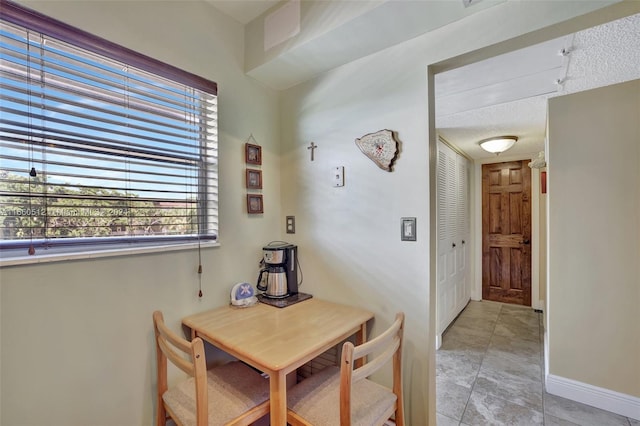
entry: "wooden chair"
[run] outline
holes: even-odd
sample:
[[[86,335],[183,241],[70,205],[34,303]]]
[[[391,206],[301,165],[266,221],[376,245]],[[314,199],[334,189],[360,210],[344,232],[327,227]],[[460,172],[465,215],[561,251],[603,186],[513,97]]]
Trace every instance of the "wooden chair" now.
[[[288,391],[288,403],[287,422],[293,426],[306,425],[320,426],[383,425],[395,412],[395,425],[404,426],[401,360],[404,322],[404,313],[397,314],[393,325],[379,336],[358,346],[354,346],[351,342],[344,342],[340,367],[328,367],[300,382]],[[390,389],[366,378],[387,364],[392,358],[393,384]],[[356,368],[355,361],[366,357],[370,359],[363,365]]]
[[[169,417],[179,426],[248,425],[269,412],[269,382],[256,371],[238,361],[231,362],[207,371],[203,340],[195,337],[190,343],[167,328],[160,311],[154,311],[153,316],[155,334],[157,361],[157,426],[164,426]],[[191,377],[170,388],[167,383],[167,359]]]

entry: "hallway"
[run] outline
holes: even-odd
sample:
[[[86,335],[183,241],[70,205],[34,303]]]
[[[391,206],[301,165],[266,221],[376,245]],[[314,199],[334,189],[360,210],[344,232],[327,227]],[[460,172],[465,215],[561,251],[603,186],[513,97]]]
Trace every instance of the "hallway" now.
[[[529,308],[486,301],[471,301],[445,333],[442,346],[436,353],[437,426],[464,425],[562,425],[603,426],[607,425],[640,426],[640,422],[612,413],[548,394],[543,389],[544,360],[542,315]]]

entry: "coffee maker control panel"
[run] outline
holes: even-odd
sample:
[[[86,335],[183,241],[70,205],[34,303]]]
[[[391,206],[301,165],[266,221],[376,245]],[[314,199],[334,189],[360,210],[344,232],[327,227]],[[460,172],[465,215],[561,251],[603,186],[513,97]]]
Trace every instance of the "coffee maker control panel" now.
[[[270,251],[264,251],[264,261],[271,264],[278,263],[280,263],[280,261],[274,259],[280,256],[278,252]]]

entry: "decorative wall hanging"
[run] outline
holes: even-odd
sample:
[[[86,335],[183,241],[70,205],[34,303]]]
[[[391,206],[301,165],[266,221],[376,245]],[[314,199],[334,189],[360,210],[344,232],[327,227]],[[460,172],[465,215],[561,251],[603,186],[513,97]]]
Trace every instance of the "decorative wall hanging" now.
[[[356,144],[363,153],[382,169],[391,172],[393,164],[398,154],[398,142],[395,138],[395,132],[385,129],[364,136],[355,140]]]
[[[311,145],[306,148],[309,150],[310,150],[310,157],[311,161],[314,161],[314,152],[317,147],[318,149],[318,146],[313,142],[312,142],[309,144]]]
[[[245,145],[245,162],[249,164],[262,165],[261,147],[262,146],[258,145],[251,134]]]
[[[247,194],[247,210],[249,214],[259,214],[263,213],[263,196],[260,194]]]
[[[262,170],[248,169],[247,167],[246,172],[246,189],[262,189]]]

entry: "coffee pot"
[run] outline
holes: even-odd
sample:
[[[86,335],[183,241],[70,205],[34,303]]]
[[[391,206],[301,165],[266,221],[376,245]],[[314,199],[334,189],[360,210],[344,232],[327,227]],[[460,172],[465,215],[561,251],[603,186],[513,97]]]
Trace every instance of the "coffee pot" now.
[[[263,257],[261,261],[262,268],[258,276],[257,289],[264,292],[264,296],[270,298],[283,298],[298,292],[296,254],[297,256],[297,246],[283,242],[272,242],[263,248]]]
[[[265,296],[275,298],[288,296],[287,282],[285,270],[284,266],[270,266],[263,269],[259,273],[257,289],[265,292]],[[266,286],[262,286],[264,274],[267,274],[265,281],[266,281]]]

